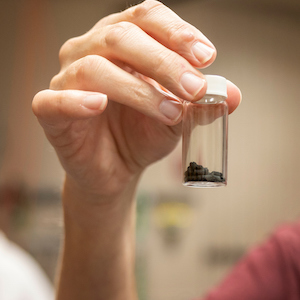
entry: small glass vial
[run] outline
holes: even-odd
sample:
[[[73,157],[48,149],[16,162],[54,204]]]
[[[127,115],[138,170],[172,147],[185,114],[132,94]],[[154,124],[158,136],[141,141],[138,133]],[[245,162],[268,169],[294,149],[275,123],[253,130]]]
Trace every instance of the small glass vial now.
[[[182,152],[183,180],[183,185],[193,187],[219,187],[226,186],[227,182],[227,159],[228,113],[228,109],[226,101],[227,95],[227,84],[225,78],[217,75],[206,75],[207,87],[206,95],[200,100],[192,103],[185,101],[183,111],[183,129]]]

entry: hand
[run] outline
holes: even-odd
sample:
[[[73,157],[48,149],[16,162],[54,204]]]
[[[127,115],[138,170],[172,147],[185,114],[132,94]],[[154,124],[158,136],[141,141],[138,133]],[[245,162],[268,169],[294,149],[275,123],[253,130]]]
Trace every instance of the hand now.
[[[118,194],[150,164],[162,158],[173,150],[180,138],[181,132],[181,99],[192,101],[198,100],[205,94],[206,86],[203,75],[194,68],[204,68],[212,63],[216,56],[216,50],[210,41],[197,29],[184,21],[168,8],[158,1],[148,0],[123,12],[111,15],[101,20],[87,33],[79,37],[71,39],[62,46],[60,53],[61,71],[51,80],[50,89],[37,94],[33,101],[33,109],[49,140],[54,147],[67,174],[67,181],[70,186],[96,195],[111,197]],[[228,81],[228,99],[229,113],[239,105],[241,95],[237,87]]]
[[[49,140],[54,147],[66,172],[66,178],[63,196],[65,231],[63,252],[57,291],[57,299],[123,299],[137,299],[135,287],[134,268],[135,210],[134,193],[139,176],[148,165],[162,158],[173,150],[181,136],[182,98],[192,102],[203,97],[206,89],[206,83],[202,74],[194,68],[205,67],[212,63],[216,56],[216,50],[209,40],[195,28],[181,19],[173,12],[158,1],[148,0],[123,12],[111,15],[101,20],[88,32],[82,36],[67,41],[60,50],[61,71],[51,80],[50,89],[37,94],[32,102],[33,109]],[[228,81],[228,103],[230,113],[239,105],[241,95],[237,87]]]

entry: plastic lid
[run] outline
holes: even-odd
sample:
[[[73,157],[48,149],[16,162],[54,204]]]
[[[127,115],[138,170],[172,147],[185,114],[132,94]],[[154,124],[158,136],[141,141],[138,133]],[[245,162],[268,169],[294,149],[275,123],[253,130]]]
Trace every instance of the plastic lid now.
[[[224,77],[216,75],[205,75],[205,76],[207,83],[207,89],[206,94],[213,95],[218,95],[223,96],[227,98],[227,81]]]

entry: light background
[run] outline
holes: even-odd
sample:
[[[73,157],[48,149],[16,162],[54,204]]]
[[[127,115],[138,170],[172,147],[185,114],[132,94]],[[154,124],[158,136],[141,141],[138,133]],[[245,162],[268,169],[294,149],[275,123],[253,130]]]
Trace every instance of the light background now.
[[[217,74],[225,76],[239,86],[243,94],[242,104],[229,118],[229,182],[226,188],[201,190],[182,187],[180,170],[181,154],[180,146],[168,157],[148,169],[143,177],[138,194],[139,206],[139,216],[137,236],[139,288],[141,300],[181,300],[203,295],[222,278],[241,254],[267,237],[273,229],[285,222],[296,220],[299,216],[300,208],[298,171],[300,166],[299,116],[300,112],[299,92],[300,70],[300,1],[272,0],[208,0],[204,1],[167,1],[168,5],[184,19],[199,28],[216,45],[218,56],[214,64],[203,72],[207,74]],[[126,8],[131,2],[118,0],[106,1],[87,0],[83,1],[2,0],[0,10],[1,58],[0,144],[1,182],[23,182],[34,195],[30,223],[16,239],[38,259],[51,278],[53,278],[62,227],[59,194],[63,177],[63,173],[53,150],[44,137],[43,133],[31,111],[31,100],[37,91],[48,87],[50,79],[59,69],[57,54],[61,45],[69,38],[83,34],[101,18],[106,15]],[[183,218],[168,223],[170,211]],[[167,213],[160,210],[161,203],[168,203]],[[177,203],[185,203],[185,210]]]

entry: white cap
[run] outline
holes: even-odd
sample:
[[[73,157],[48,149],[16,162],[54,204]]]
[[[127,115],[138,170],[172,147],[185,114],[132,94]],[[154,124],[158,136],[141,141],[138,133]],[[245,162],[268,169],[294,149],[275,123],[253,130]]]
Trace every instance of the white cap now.
[[[227,81],[224,77],[216,75],[205,75],[205,78],[207,82],[207,89],[206,94],[211,95],[218,95],[223,96],[227,98]]]

